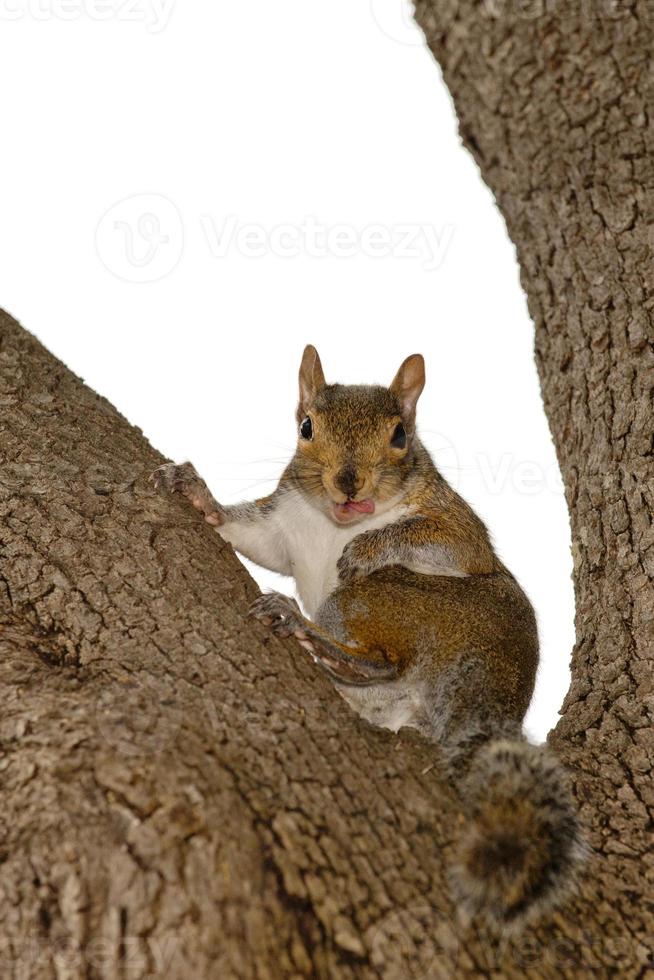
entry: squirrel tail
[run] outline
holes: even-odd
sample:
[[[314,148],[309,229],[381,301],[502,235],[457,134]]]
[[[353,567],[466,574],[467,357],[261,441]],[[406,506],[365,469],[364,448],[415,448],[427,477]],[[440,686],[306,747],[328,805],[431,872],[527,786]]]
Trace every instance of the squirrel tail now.
[[[454,889],[463,909],[471,915],[481,914],[504,929],[517,928],[559,902],[565,897],[587,852],[580,830],[566,772],[548,748],[515,739],[497,739],[486,743],[474,753],[466,776],[459,786],[468,814],[468,822],[460,842],[457,862],[452,871]]]

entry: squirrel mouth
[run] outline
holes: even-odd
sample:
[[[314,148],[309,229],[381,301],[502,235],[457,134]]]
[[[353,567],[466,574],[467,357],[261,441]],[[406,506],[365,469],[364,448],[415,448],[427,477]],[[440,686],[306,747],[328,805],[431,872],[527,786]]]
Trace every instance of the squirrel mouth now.
[[[333,508],[338,519],[342,520],[346,520],[356,514],[373,514],[375,510],[375,502],[370,498],[362,500],[348,500],[343,503],[335,503]]]

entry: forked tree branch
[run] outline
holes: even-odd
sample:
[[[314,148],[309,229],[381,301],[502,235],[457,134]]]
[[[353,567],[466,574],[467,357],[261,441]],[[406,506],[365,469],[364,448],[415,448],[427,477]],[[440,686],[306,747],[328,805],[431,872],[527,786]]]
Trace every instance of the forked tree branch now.
[[[180,501],[155,497],[146,477],[163,459],[107,402],[90,391],[6,314],[0,315],[0,692],[3,708],[0,724],[0,937],[3,976],[14,978],[272,977],[514,977],[645,976],[654,951],[651,829],[653,577],[651,392],[653,376],[651,311],[652,131],[648,128],[652,23],[646,3],[635,3],[618,20],[565,5],[526,20],[523,9],[447,0],[417,8],[456,101],[465,138],[501,204],[519,254],[532,313],[545,403],[563,472],[573,528],[578,613],[572,687],[552,743],[572,767],[579,806],[595,853],[580,893],[549,920],[513,939],[498,939],[459,919],[450,902],[446,871],[462,818],[456,801],[440,780],[437,752],[414,734],[377,731],[355,717],[292,640],[278,641],[244,615],[257,589],[229,548]]]

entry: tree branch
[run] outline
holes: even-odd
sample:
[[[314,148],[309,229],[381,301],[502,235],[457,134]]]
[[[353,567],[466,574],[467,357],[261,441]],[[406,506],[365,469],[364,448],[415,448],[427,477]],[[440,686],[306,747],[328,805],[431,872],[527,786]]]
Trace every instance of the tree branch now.
[[[293,641],[280,641],[244,615],[257,589],[228,546],[180,501],[154,496],[146,477],[163,459],[108,403],[87,388],[4,313],[0,323],[2,426],[2,560],[0,576],[3,810],[0,920],[11,976],[231,977],[358,974],[386,917],[406,903],[447,909],[439,852],[447,847],[456,812],[432,770],[433,751],[416,737],[399,739],[361,724]],[[424,853],[433,855],[434,868],[424,868]]]
[[[579,895],[548,921],[512,940],[496,940],[459,920],[449,900],[447,868],[462,819],[456,801],[439,780],[437,751],[414,734],[374,730],[355,717],[292,640],[280,641],[244,616],[257,589],[226,545],[181,502],[152,495],[146,476],[163,460],[112,407],[88,389],[5,314],[0,315],[1,476],[0,587],[0,777],[4,793],[0,827],[0,916],[4,963],[10,978],[141,977],[509,977],[645,976],[654,932],[646,898],[651,892],[651,622],[651,319],[649,314],[652,134],[637,121],[646,118],[651,24],[641,3],[617,22],[558,12],[535,21],[466,0],[419,4],[419,13],[459,107],[464,135],[497,196],[518,249],[537,332],[537,350],[546,404],[566,484],[575,540],[578,610],[573,685],[553,743],[574,767],[577,796],[596,854]]]
[[[564,480],[571,519],[575,572],[577,637],[572,664],[572,683],[559,725],[550,740],[567,761],[584,771],[576,791],[598,860],[599,891],[607,905],[596,910],[610,931],[625,928],[646,961],[654,949],[652,914],[643,911],[642,897],[651,891],[654,874],[652,845],[654,740],[654,688],[652,662],[654,612],[652,402],[654,330],[651,226],[654,212],[653,131],[648,123],[654,92],[651,64],[654,18],[651,6],[642,0],[624,6],[588,0],[571,3],[455,0],[418,0],[417,15],[455,101],[462,136],[497,199],[517,250],[523,283],[536,329],[536,354],[545,405]]]

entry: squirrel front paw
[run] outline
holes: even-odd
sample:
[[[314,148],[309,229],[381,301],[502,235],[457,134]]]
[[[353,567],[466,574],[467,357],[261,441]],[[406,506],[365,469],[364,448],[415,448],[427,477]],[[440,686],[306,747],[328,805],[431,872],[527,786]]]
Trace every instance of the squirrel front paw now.
[[[180,464],[168,463],[158,468],[152,473],[151,479],[157,492],[179,493],[188,499],[194,507],[202,513],[208,523],[219,527],[223,522],[223,514],[221,506],[214,499],[205,483],[190,462]]]
[[[261,595],[250,605],[249,614],[271,628],[277,635],[284,636],[296,635],[300,639],[306,639],[303,629],[303,617],[297,602],[291,598],[280,593],[273,592]]]
[[[378,530],[362,532],[346,545],[341,556],[337,562],[339,580],[343,583],[353,582],[366,576],[382,565],[379,560],[380,543]]]
[[[179,493],[186,495],[191,487],[201,479],[194,467],[189,461],[181,464],[167,463],[157,468],[150,476],[157,492]]]

